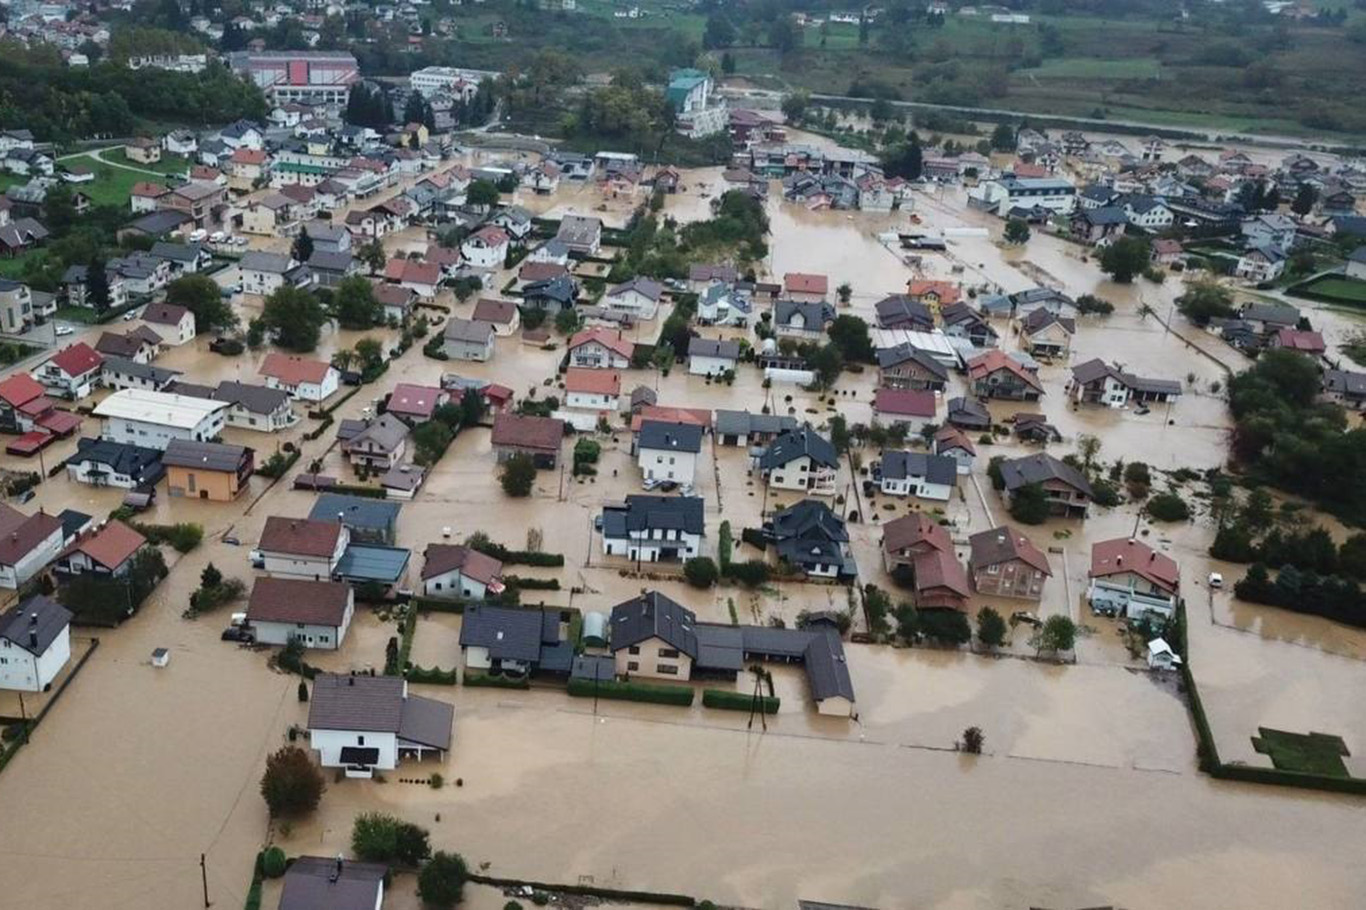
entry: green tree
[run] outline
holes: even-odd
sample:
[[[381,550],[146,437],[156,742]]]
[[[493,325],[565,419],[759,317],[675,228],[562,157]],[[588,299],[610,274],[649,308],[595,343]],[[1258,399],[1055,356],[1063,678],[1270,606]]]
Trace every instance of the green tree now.
[[[1000,647],[1005,643],[1008,629],[1007,623],[998,611],[991,607],[985,606],[980,609],[977,615],[977,639],[984,647],[993,648]]]
[[[1022,245],[1030,239],[1031,233],[1026,221],[1021,218],[1012,218],[1007,221],[1004,231],[1004,238],[1007,243],[1014,245]]]
[[[473,207],[487,207],[497,205],[501,197],[497,186],[493,182],[482,179],[477,179],[471,182],[466,192],[466,203]]]
[[[418,877],[418,895],[426,906],[440,910],[448,910],[461,901],[463,893],[463,887],[468,875],[466,864],[460,855],[438,851],[422,868]]]
[[[714,13],[707,19],[703,35],[703,47],[708,50],[728,48],[735,43],[736,37],[735,27],[725,15],[720,13]]]
[[[769,23],[768,34],[769,45],[781,56],[787,55],[802,45],[803,41],[803,32],[796,24],[792,16],[787,14],[781,14]]]
[[[1312,184],[1304,183],[1299,188],[1291,206],[1292,211],[1297,214],[1303,216],[1310,214],[1313,210],[1318,198],[1318,191]]]
[[[570,307],[561,310],[557,313],[554,322],[555,329],[560,335],[570,336],[578,330],[582,322],[580,314],[576,309]]]
[[[1213,318],[1228,318],[1234,315],[1233,298],[1231,291],[1212,280],[1203,280],[1188,283],[1184,293],[1178,297],[1176,301],[1178,310],[1188,319],[1197,325],[1206,326]]]
[[[828,334],[832,345],[838,349],[844,362],[875,363],[876,352],[872,342],[868,325],[862,318],[849,314],[839,314],[828,328]]]
[[[314,764],[309,753],[295,746],[285,746],[267,757],[266,769],[261,781],[260,790],[272,817],[293,816],[303,815],[315,809],[325,789],[325,784],[322,774]]]
[[[364,372],[376,370],[383,362],[383,345],[378,339],[367,336],[356,342],[354,349],[359,367]]]
[[[966,615],[958,610],[948,609],[919,610],[919,633],[923,636],[947,645],[960,645],[970,641],[972,634],[971,627]]]
[[[529,455],[519,453],[514,455],[506,460],[503,465],[500,482],[505,494],[511,497],[528,497],[532,491],[536,475],[536,468],[533,458]]]
[[[817,383],[823,388],[829,388],[834,385],[843,370],[844,358],[839,348],[835,344],[813,345],[802,353],[808,367],[816,374]]]
[[[467,388],[461,398],[459,406],[460,410],[460,426],[472,426],[478,424],[483,418],[487,410],[487,406],[482,395],[474,389]]]
[[[414,462],[420,466],[429,467],[437,463],[446,451],[454,437],[453,431],[445,424],[435,419],[419,425],[412,433],[414,448]]]
[[[1107,246],[1102,252],[1099,258],[1100,269],[1111,277],[1117,283],[1131,283],[1134,277],[1148,267],[1150,260],[1150,244],[1146,238],[1125,236],[1120,238]]]
[[[1040,484],[1032,483],[1018,488],[1010,497],[1010,514],[1017,521],[1024,524],[1037,525],[1044,523],[1049,516],[1049,505],[1046,492]]]
[[[323,325],[327,317],[316,296],[305,290],[287,285],[281,287],[266,298],[261,317],[262,323],[276,344],[291,351],[306,353],[316,349]]]
[[[86,302],[99,313],[104,313],[112,304],[110,286],[105,261],[101,258],[97,257],[91,259],[86,268]]]
[[[1044,651],[1056,653],[1071,650],[1074,646],[1077,632],[1075,624],[1068,616],[1058,614],[1047,617],[1042,627],[1031,638],[1030,642],[1035,648],[1037,653]]]
[[[703,589],[712,587],[719,578],[719,570],[715,562],[710,557],[698,556],[687,560],[684,565],[684,575],[689,584],[694,587]]]
[[[43,214],[46,226],[55,236],[63,235],[73,227],[77,217],[71,187],[66,184],[58,184],[49,188],[43,201]]]
[[[808,92],[802,90],[787,94],[782,98],[781,109],[788,123],[800,123],[806,115],[810,102],[810,96]]]
[[[1102,446],[1101,440],[1093,434],[1081,434],[1077,440],[1078,449],[1081,455],[1084,469],[1089,472]]]
[[[211,589],[220,587],[223,584],[224,578],[220,570],[219,571],[211,561],[201,572],[201,588]]]
[[[230,303],[224,298],[218,285],[208,276],[196,273],[182,276],[169,283],[166,288],[165,302],[186,308],[194,315],[196,333],[206,333],[212,331],[222,332],[231,330],[238,325],[239,320]]]
[[[301,263],[305,263],[312,257],[314,250],[314,244],[312,239],[309,235],[306,227],[304,227],[296,238],[291,248],[291,254],[293,259]]]
[[[990,141],[992,150],[1006,152],[1015,150],[1017,142],[1015,129],[1010,124],[1000,123],[993,130]]]
[[[344,278],[337,286],[333,295],[333,314],[342,328],[353,330],[365,330],[384,323],[384,309],[381,303],[376,299],[372,283],[362,276],[357,275]]]
[[[1174,493],[1164,492],[1151,497],[1148,501],[1146,507],[1147,513],[1156,520],[1166,522],[1184,521],[1190,518],[1190,511],[1188,506],[1182,498]]]
[[[355,253],[356,258],[367,265],[371,274],[379,273],[385,268],[387,261],[387,255],[381,243],[377,240],[372,240],[358,247]]]

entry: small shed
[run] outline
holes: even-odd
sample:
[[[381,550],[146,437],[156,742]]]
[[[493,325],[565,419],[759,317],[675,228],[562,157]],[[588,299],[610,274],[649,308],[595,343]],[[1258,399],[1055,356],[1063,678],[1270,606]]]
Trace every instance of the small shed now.
[[[599,611],[589,611],[584,614],[582,628],[582,642],[585,648],[605,648],[608,644],[608,620],[607,615]]]
[[[169,648],[159,647],[153,650],[151,659],[152,665],[157,668],[163,668],[168,665],[170,658]]]

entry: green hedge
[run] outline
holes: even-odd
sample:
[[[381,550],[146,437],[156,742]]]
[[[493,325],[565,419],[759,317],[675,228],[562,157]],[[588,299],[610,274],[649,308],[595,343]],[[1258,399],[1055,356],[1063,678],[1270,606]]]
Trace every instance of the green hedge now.
[[[408,667],[404,675],[409,682],[453,686],[457,684],[457,671],[453,669],[448,671],[435,666],[429,669],[414,665]]]
[[[424,612],[432,612],[461,614],[465,612],[466,602],[462,600],[450,600],[426,597],[414,597],[409,602],[418,610]]]
[[[382,488],[345,484],[335,484],[322,492],[332,492],[383,500],[387,496],[386,491]]]
[[[568,684],[568,694],[577,697],[590,697],[681,706],[690,706],[694,699],[694,691],[691,687],[631,682],[606,681],[597,683],[583,679],[571,679]]]
[[[702,702],[705,707],[727,710],[744,711],[750,711],[754,705],[754,697],[749,694],[730,690],[706,689],[703,692]],[[759,700],[762,712],[766,714],[776,714],[780,706],[780,698],[771,696],[760,696]]]
[[[505,585],[524,590],[560,590],[560,583],[558,579],[525,578],[506,574],[503,578]]]
[[[530,683],[528,677],[509,677],[492,675],[487,673],[472,673],[467,671],[462,684],[468,687],[486,687],[525,690],[530,688]]]
[[[478,551],[497,559],[507,565],[526,565],[536,567],[562,567],[564,563],[564,554],[512,550],[500,544],[490,541],[486,542],[476,541],[470,545]]]

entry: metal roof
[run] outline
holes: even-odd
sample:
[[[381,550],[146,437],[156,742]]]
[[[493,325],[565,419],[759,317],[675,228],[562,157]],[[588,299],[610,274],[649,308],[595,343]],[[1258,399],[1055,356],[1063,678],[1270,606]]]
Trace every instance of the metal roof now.
[[[242,463],[243,456],[251,450],[241,446],[177,439],[173,439],[168,444],[162,458],[162,464],[169,466],[204,469],[214,471],[236,472]]]
[[[162,425],[183,429],[192,429],[215,412],[228,407],[226,403],[168,393],[137,389],[126,389],[114,393],[95,408],[94,415],[104,418],[118,418]]]
[[[410,549],[360,543],[349,543],[337,565],[335,571],[337,575],[350,581],[375,581],[385,584],[396,584],[401,578],[410,558]]]

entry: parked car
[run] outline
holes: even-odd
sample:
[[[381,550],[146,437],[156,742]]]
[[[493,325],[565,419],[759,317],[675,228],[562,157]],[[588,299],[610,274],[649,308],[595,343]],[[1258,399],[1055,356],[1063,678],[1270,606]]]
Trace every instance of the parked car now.
[[[194,230],[189,236],[189,240],[192,242],[203,242],[208,236],[208,231],[202,228]]]
[[[1221,573],[1213,572],[1208,577],[1208,583],[1211,589],[1221,589],[1223,586],[1223,578]]]
[[[221,231],[218,231],[211,234],[209,238],[211,242],[216,244],[224,242],[228,235]]]
[[[235,626],[231,626],[224,630],[221,636],[221,640],[226,641],[232,641],[242,643],[255,643],[255,638],[254,631],[248,628]]]
[[[60,337],[63,336],[68,336],[74,334],[74,329],[70,326],[60,325],[55,328],[55,335]]]
[[[1036,627],[1041,627],[1043,624],[1037,615],[1031,612],[1022,610],[1013,612],[1011,616],[1012,623],[1024,623]]]

